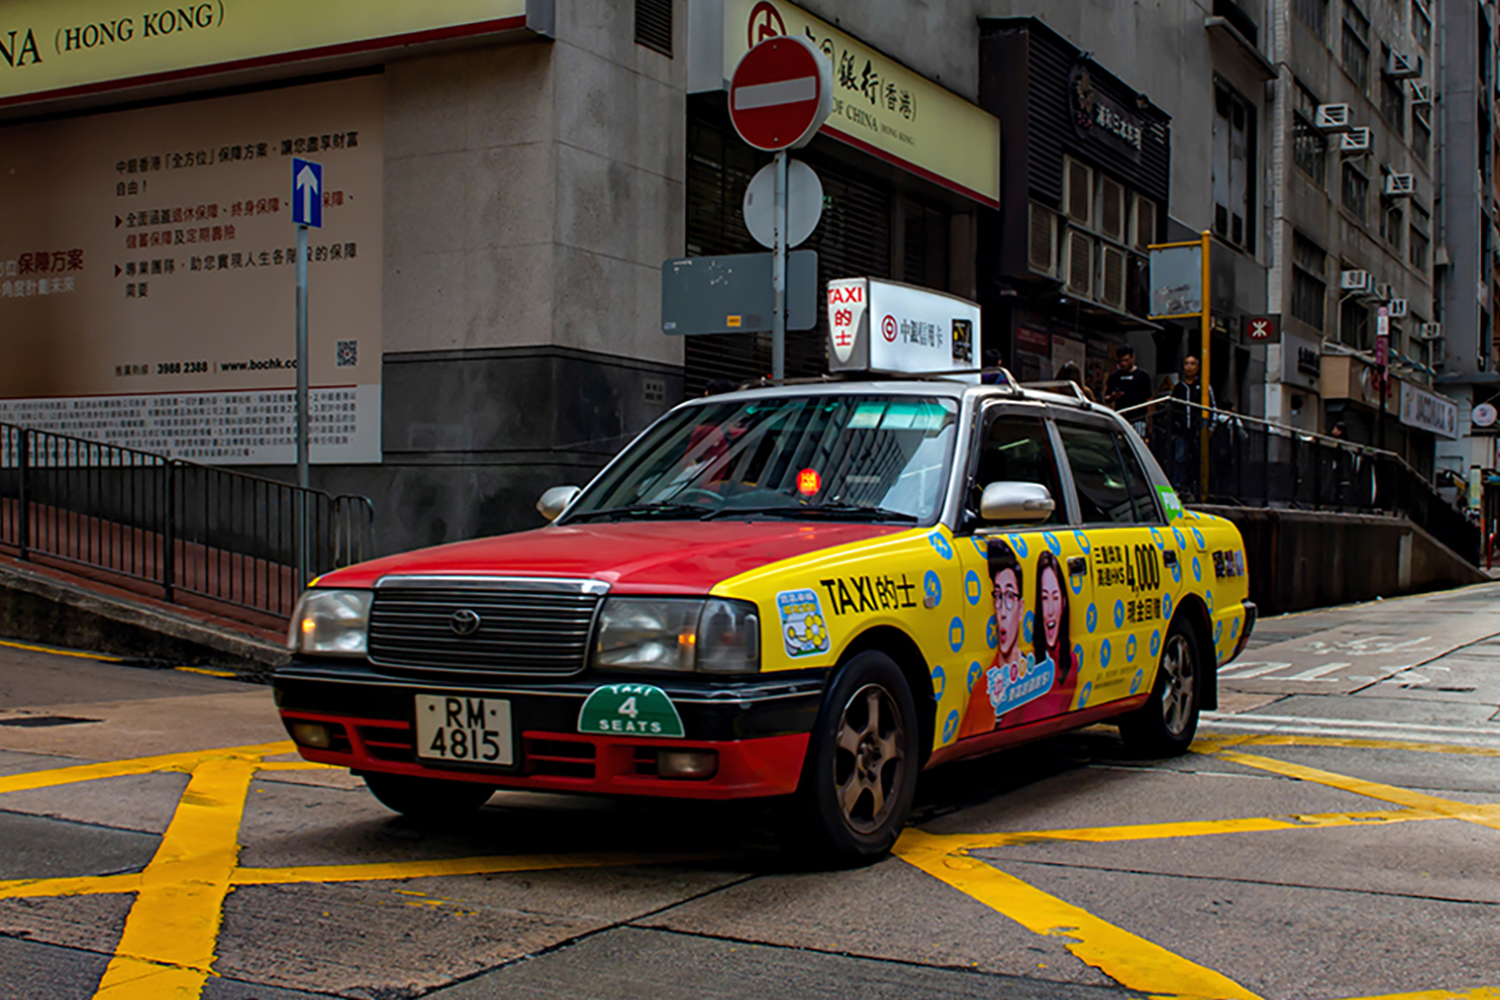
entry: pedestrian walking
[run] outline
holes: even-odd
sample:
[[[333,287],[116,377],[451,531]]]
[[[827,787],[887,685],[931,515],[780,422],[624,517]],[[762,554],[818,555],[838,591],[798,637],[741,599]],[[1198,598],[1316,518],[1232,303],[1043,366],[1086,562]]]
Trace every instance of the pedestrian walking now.
[[[1135,350],[1126,343],[1118,348],[1116,354],[1117,365],[1106,381],[1106,403],[1118,411],[1148,403],[1151,397],[1151,376],[1135,365]],[[1146,433],[1146,417],[1143,411],[1135,410],[1126,417],[1143,437]]]

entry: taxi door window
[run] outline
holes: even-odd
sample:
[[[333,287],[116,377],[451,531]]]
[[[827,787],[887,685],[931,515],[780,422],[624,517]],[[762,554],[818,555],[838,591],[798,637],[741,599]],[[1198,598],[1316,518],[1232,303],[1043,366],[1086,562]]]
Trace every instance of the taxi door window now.
[[[1139,516],[1143,511],[1137,506],[1136,499],[1148,504],[1147,485],[1136,461],[1132,470],[1120,448],[1126,443],[1112,429],[1101,426],[1088,426],[1059,421],[1058,427],[1074,479],[1082,522],[1086,524],[1137,523],[1141,520],[1155,520],[1154,515]]]
[[[977,515],[983,490],[990,483],[1006,481],[1039,483],[1048,489],[1056,505],[1046,520],[1027,522],[1028,526],[1050,525],[1065,522],[1065,504],[1054,450],[1044,420],[1013,415],[989,416],[981,439],[968,508]]]
[[[1120,431],[1115,431],[1112,435],[1115,439],[1117,449],[1121,457],[1127,485],[1131,495],[1135,510],[1134,520],[1138,523],[1155,524],[1164,523],[1151,487],[1137,454],[1126,437]]]

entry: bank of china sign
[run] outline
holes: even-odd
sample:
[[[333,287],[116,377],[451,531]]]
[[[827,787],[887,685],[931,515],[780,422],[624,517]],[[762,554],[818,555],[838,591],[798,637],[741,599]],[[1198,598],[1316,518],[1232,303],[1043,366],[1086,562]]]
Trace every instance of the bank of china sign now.
[[[758,42],[777,35],[800,34],[827,55],[833,65],[834,105],[822,132],[988,206],[998,208],[1000,167],[1000,130],[997,118],[827,23],[782,0],[722,0],[723,39],[693,39],[693,43],[722,45],[722,78],[728,81],[741,57]]]
[[[527,25],[527,0],[313,0],[219,0],[169,5],[131,0],[8,0],[0,5],[0,107],[208,73],[236,70],[306,58],[337,55],[427,40],[516,29]]]

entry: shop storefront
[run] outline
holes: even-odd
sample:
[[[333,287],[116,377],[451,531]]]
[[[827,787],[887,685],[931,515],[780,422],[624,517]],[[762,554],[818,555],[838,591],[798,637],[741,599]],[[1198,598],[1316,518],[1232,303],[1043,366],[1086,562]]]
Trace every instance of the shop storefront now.
[[[982,20],[981,59],[981,105],[995,114],[1007,139],[1002,151],[1001,211],[980,223],[980,300],[998,316],[989,329],[1011,331],[1006,354],[1028,378],[1051,378],[1063,360],[1077,361],[1098,393],[1116,346],[1128,342],[1136,349],[1140,365],[1153,371],[1160,327],[1147,321],[1146,248],[1166,238],[1170,145],[1169,118],[1153,102],[1036,19],[1027,19]]]
[[[835,93],[833,113],[812,144],[791,154],[817,171],[825,194],[822,221],[803,247],[819,254],[819,284],[853,275],[889,278],[974,299],[975,234],[978,216],[999,207],[1001,130],[996,118],[848,33],[783,0],[706,0],[693,4],[687,134],[686,249],[689,256],[761,252],[740,217],[744,192],[751,178],[771,158],[740,141],[729,121],[724,91],[735,66],[751,45],[778,34],[798,34],[811,40],[832,62]],[[771,356],[768,333],[688,337],[685,360],[687,392],[696,393],[711,379],[750,380],[769,373]],[[821,376],[827,369],[821,311],[817,329],[787,335],[787,376]]]
[[[1324,355],[1321,359],[1320,388],[1325,410],[1325,428],[1331,429],[1342,423],[1347,439],[1399,453],[1421,476],[1432,478],[1436,440],[1458,439],[1458,406],[1448,398],[1392,376],[1388,381],[1382,407],[1379,372],[1374,366],[1353,355]]]

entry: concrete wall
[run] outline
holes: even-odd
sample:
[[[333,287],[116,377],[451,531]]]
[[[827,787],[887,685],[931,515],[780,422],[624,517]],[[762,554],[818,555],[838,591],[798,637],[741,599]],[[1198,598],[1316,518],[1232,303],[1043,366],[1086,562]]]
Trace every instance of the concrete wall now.
[[[1227,518],[1237,524],[1244,538],[1251,595],[1263,616],[1484,582],[1488,577],[1406,518],[1273,509],[1194,506],[1198,510]]]

